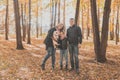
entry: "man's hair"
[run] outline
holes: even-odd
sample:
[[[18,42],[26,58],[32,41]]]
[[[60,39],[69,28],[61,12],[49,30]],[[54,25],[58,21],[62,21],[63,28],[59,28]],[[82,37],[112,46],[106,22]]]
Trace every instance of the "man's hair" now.
[[[74,20],[74,18],[70,18],[70,20]]]

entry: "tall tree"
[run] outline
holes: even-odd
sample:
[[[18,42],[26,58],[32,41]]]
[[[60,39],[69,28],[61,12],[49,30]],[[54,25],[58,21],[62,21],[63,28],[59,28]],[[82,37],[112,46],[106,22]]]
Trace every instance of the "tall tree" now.
[[[87,21],[87,41],[90,34],[90,30],[89,23],[90,17],[89,19],[90,12],[89,7],[90,9],[89,5],[89,1],[88,4],[88,8]]]
[[[29,0],[29,21],[28,32],[28,36],[27,43],[30,44],[31,44],[31,0]]]
[[[64,0],[64,4],[63,11],[63,23],[66,27],[66,21],[65,23],[66,19],[66,0]]]
[[[116,46],[118,44],[119,40],[119,4],[117,7],[117,15],[116,28],[116,33],[115,31],[116,35]]]
[[[8,40],[8,30],[9,32],[8,27],[9,29],[8,24],[9,18],[8,20],[9,12],[8,14],[9,10],[9,0],[6,0],[6,13],[5,26],[5,40]]]
[[[49,1],[52,3],[52,9],[51,12],[52,10],[51,19],[51,29],[53,27],[54,23],[54,0]]]
[[[56,26],[56,22],[57,10],[57,5],[58,1],[55,0],[55,9],[54,20],[54,28]]]
[[[43,10],[42,6],[43,8],[42,4],[42,0],[40,2],[41,11],[41,15],[40,13],[41,17],[41,25],[40,29],[40,33],[41,37],[43,32],[42,31],[42,25],[43,15],[42,10]]]
[[[84,6],[82,6],[82,38],[84,38],[84,12],[83,9],[84,11]]]
[[[22,44],[21,33],[20,19],[19,7],[19,3],[18,0],[13,0],[14,4],[14,7],[15,19],[16,33],[16,37],[17,49],[24,49]]]
[[[58,23],[60,23],[60,6],[61,0],[58,0]]]
[[[23,41],[25,41],[26,37],[26,2],[24,5],[24,17],[23,15],[24,22],[22,22],[23,24]]]
[[[78,24],[79,13],[80,1],[81,0],[77,0],[76,7],[75,20],[75,24]]]
[[[96,1],[97,0],[90,0],[91,2],[91,12],[92,16],[91,14],[92,18],[93,31],[94,39],[94,47],[97,61],[100,62],[105,62],[107,60],[106,57],[107,42],[108,38],[109,23],[109,18],[110,12],[111,8],[110,10],[111,4],[111,0],[105,0],[105,4],[104,8],[103,19],[102,30],[101,37],[100,39],[99,28],[97,16]]]
[[[38,20],[38,16],[39,10],[38,12],[39,7],[38,0],[37,1],[37,7],[36,20],[36,37],[38,38],[39,33]]]
[[[110,24],[111,24],[110,27],[110,40],[114,40],[114,31],[115,33],[114,28],[114,20],[115,16],[114,18],[115,10],[115,6],[113,6],[112,13],[111,21]]]

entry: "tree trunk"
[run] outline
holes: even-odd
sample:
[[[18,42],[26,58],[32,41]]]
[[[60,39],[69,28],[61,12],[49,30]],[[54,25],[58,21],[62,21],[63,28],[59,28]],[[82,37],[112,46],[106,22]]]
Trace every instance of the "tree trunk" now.
[[[55,15],[54,20],[54,28],[56,25],[56,21],[57,9],[57,1],[55,1],[55,13],[54,17]]]
[[[92,20],[93,34],[94,44],[94,48],[96,56],[96,59],[98,59],[99,55],[97,54],[100,54],[100,40],[99,29],[97,15],[96,2],[96,0],[90,0],[91,2],[91,12]]]
[[[94,47],[97,61],[102,63],[106,61],[106,52],[107,46],[108,34],[109,26],[108,28],[109,24],[109,18],[110,12],[111,0],[105,0],[105,4],[103,18],[103,23],[102,27],[101,40],[100,39],[99,29],[97,15],[96,4],[96,0],[91,0],[91,12],[92,16],[91,14],[92,18],[93,31],[94,39]]]
[[[60,4],[61,0],[58,0],[58,23],[60,23]]]
[[[24,13],[23,20],[24,18],[23,27],[23,41],[25,41],[26,37],[26,4],[25,2],[24,9]]]
[[[39,8],[38,3],[37,3],[37,15],[36,15],[36,36],[38,38],[39,35],[39,27],[38,27],[38,8]],[[37,1],[38,2],[38,1]]]
[[[90,35],[90,31],[89,22],[89,4],[88,6],[88,10],[87,21],[87,41],[89,36]]]
[[[116,28],[116,46],[118,44],[119,40],[119,6],[117,6],[117,15]]]
[[[52,6],[52,12],[51,16],[52,14],[51,19],[51,29],[54,25],[54,2],[55,1],[51,0]]]
[[[75,20],[75,24],[78,25],[79,12],[80,2],[80,0],[77,0],[76,7]]]
[[[16,33],[16,37],[17,49],[24,49],[22,44],[21,33],[20,20],[19,7],[19,5],[18,0],[13,0],[14,4],[14,7],[15,19]]]
[[[84,15],[83,10],[83,6],[82,8],[82,38],[84,38],[84,16],[83,13]]]
[[[27,44],[31,44],[31,32],[30,34],[31,30],[31,0],[29,0],[29,22],[28,31],[28,35]]]
[[[65,16],[66,18],[66,0],[64,0],[64,4],[63,11],[63,22],[64,26],[66,26],[66,21],[65,23],[66,19]],[[67,28],[65,28],[65,29],[66,29]]]
[[[41,1],[40,5],[41,7],[41,23],[40,32],[40,36],[42,36],[42,26],[43,28],[42,23],[43,18],[42,14],[43,16],[42,9],[42,0]]]
[[[109,18],[111,10],[111,0],[105,0],[105,4],[104,8],[103,19],[102,27],[101,40],[101,55],[100,53],[98,61],[103,62],[107,61],[106,60],[106,56],[107,44],[108,38],[109,24]]]
[[[114,17],[115,7],[113,7],[113,9],[112,13],[113,11],[111,20],[110,33],[110,40],[114,40]]]
[[[8,22],[9,18],[8,20],[9,12],[8,14],[9,8],[9,0],[7,0],[6,7],[6,13],[5,26],[5,40],[8,40],[8,24],[9,20]]]
[[[23,31],[24,33],[24,21],[23,10],[23,4],[21,4],[21,18]],[[23,41],[25,41],[24,38]]]
[[[50,27],[51,29],[53,25],[52,21],[53,17],[53,15],[52,6],[50,6],[50,20],[51,18]],[[50,0],[50,3],[53,4],[52,1],[53,0]]]

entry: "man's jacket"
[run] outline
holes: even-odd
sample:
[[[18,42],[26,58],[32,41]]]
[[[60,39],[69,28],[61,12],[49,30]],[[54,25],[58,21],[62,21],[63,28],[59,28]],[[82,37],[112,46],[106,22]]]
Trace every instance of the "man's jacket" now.
[[[82,35],[80,27],[79,27],[75,25],[73,25],[73,26],[68,28],[67,31],[67,36],[69,44],[71,44],[78,45],[80,43],[81,45],[82,41]]]

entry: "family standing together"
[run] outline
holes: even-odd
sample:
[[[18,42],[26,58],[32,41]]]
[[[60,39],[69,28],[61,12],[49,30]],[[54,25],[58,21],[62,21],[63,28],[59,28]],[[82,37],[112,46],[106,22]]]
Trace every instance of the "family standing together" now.
[[[62,71],[63,65],[63,58],[65,58],[66,64],[65,69],[68,70],[68,54],[69,52],[70,59],[70,63],[71,67],[70,71],[71,71],[75,70],[77,74],[78,72],[79,74],[79,58],[78,60],[79,46],[81,45],[82,41],[82,35],[80,27],[75,24],[75,22],[74,18],[70,18],[70,26],[67,30],[67,32],[65,32],[65,29],[63,24],[61,24],[61,23],[56,26],[57,27],[52,28],[49,30],[47,35],[44,41],[44,42],[46,46],[47,53],[44,58],[41,64],[42,71],[43,70],[45,70],[45,64],[47,60],[51,57],[52,61],[52,68],[54,71],[55,63],[55,57],[56,49],[59,49],[60,51],[60,68]]]

